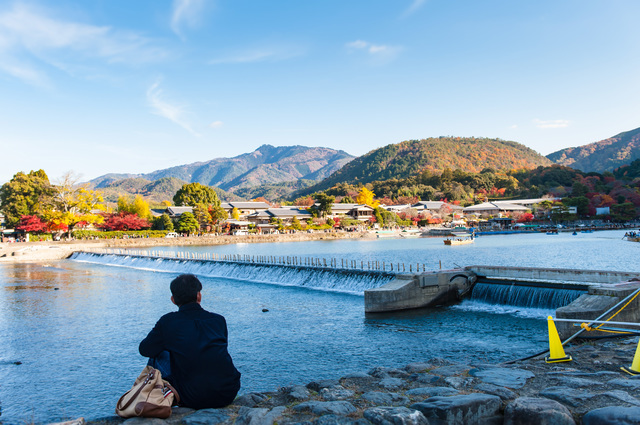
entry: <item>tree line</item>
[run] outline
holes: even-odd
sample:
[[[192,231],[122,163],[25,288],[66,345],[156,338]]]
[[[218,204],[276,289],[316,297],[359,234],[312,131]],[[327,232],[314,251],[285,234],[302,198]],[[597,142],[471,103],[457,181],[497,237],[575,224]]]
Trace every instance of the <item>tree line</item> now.
[[[227,214],[213,189],[198,183],[185,184],[176,193],[172,202],[178,206],[191,206],[193,212],[182,214],[180,218],[174,221],[165,213],[158,217],[152,217],[150,205],[142,196],[136,195],[133,199],[122,196],[118,198],[115,208],[108,206],[100,192],[78,184],[77,179],[72,173],[67,173],[58,181],[52,183],[44,170],[38,170],[27,173],[21,172],[16,173],[11,180],[0,187],[0,211],[4,214],[6,227],[36,234],[72,235],[74,231],[85,229],[82,235],[87,236],[86,228],[93,228],[108,232],[120,232],[146,230],[177,231],[183,233],[192,233],[208,230],[226,218]],[[163,207],[171,206],[171,202],[164,201]]]

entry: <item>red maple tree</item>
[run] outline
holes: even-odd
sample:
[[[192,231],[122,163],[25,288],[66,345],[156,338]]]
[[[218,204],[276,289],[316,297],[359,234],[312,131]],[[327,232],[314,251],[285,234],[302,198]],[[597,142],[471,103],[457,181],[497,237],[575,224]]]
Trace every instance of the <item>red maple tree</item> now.
[[[106,217],[104,222],[100,226],[103,230],[112,231],[139,230],[148,228],[152,226],[146,219],[140,218],[137,214],[122,212],[116,214],[112,214]]]
[[[31,233],[38,233],[43,232],[47,230],[47,223],[43,221],[38,216],[34,215],[22,215],[19,223],[16,227],[16,229]]]

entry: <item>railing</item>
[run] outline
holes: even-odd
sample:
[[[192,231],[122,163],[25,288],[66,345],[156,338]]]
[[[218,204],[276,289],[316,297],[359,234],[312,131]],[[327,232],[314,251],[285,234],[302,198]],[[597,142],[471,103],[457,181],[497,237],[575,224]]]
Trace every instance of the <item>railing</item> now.
[[[400,273],[415,273],[431,271],[424,263],[409,264],[398,262],[394,263],[376,260],[371,261],[329,258],[322,258],[291,256],[274,256],[239,254],[229,254],[203,253],[179,251],[157,251],[111,248],[95,248],[82,251],[93,254],[144,257],[142,258],[200,261],[227,262],[276,266],[292,266],[354,270]]]

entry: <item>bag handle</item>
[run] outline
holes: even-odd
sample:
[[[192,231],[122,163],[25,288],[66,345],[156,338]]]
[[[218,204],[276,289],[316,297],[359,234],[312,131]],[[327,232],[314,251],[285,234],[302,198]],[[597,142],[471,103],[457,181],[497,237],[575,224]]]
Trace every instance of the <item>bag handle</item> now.
[[[126,394],[121,397],[118,402],[117,407],[118,409],[123,410],[124,410],[129,407],[129,406],[139,395],[145,386],[148,384],[154,373],[152,369],[148,374],[144,382],[141,383],[135,394],[131,397],[129,399],[125,404],[125,405],[121,407],[120,405],[122,400],[126,395]]]
[[[169,388],[173,393],[175,397],[175,402],[177,406],[180,402],[180,397],[177,391],[176,390],[168,381],[164,380],[163,379],[163,384]]]

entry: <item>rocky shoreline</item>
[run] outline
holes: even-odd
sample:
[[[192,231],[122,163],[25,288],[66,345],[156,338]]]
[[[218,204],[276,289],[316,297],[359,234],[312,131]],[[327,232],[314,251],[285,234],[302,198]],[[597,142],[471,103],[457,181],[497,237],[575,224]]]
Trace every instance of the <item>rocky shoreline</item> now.
[[[305,385],[283,387],[271,392],[243,394],[228,408],[197,410],[176,407],[168,420],[136,418],[125,420],[115,416],[88,421],[90,425],[196,425],[231,424],[242,425],[303,424],[307,425],[368,424],[384,425],[419,424],[443,425],[458,424],[520,424],[551,425],[580,424],[588,425],[627,424],[640,424],[640,375],[634,377],[620,370],[620,366],[628,367],[632,364],[639,337],[584,341],[564,348],[574,359],[570,362],[547,364],[541,357],[505,364],[466,364],[438,358],[410,364],[398,369],[378,367],[333,379],[313,381]],[[67,423],[83,424],[82,418]]]

